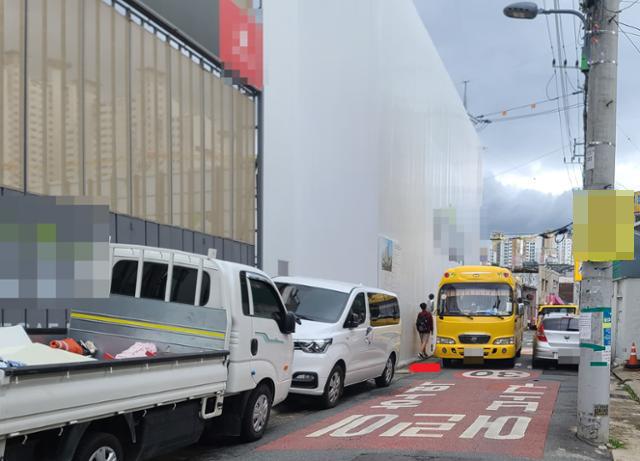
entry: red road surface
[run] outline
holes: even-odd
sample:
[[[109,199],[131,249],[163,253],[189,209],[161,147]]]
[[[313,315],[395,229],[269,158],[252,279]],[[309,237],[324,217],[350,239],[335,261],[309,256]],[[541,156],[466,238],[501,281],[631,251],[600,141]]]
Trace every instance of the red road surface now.
[[[497,379],[463,378],[430,380],[428,374],[424,374],[409,387],[388,396],[371,400],[262,446],[259,450],[312,450],[367,449],[410,451],[467,452],[489,453],[538,459],[543,457],[545,441],[559,386],[556,382],[534,380],[535,376],[525,379]]]

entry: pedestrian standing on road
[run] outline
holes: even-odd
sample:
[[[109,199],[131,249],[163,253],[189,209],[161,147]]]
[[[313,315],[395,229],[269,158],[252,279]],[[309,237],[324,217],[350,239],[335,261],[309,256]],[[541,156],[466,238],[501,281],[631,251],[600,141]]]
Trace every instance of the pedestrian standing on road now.
[[[427,309],[427,304],[424,302],[420,304],[421,312],[418,314],[416,322],[416,327],[419,334],[421,343],[420,348],[419,356],[424,359],[428,357],[427,349],[429,342],[430,336],[433,330],[433,320],[432,315]]]

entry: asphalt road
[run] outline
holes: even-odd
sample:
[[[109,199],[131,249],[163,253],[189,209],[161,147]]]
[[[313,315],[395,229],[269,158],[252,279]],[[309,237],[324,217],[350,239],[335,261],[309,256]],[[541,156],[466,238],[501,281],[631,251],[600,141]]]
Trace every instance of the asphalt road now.
[[[263,461],[364,461],[487,460],[542,459],[552,461],[576,460],[590,461],[611,459],[608,450],[583,443],[575,437],[575,421],[577,390],[577,368],[551,367],[541,370],[531,370],[530,342],[532,335],[528,332],[523,354],[513,370],[499,366],[461,366],[436,372],[398,374],[390,388],[379,389],[371,382],[348,388],[341,403],[333,410],[319,410],[313,400],[292,397],[273,410],[266,436],[254,444],[240,444],[232,440],[194,446],[155,460],[162,461],[256,460]]]

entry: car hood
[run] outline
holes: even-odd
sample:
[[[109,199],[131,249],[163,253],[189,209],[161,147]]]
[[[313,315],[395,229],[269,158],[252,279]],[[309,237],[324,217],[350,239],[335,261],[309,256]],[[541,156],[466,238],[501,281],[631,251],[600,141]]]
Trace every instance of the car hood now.
[[[292,337],[295,339],[325,339],[333,337],[338,327],[336,324],[331,324],[327,323],[301,319],[301,324],[296,326],[296,330]]]

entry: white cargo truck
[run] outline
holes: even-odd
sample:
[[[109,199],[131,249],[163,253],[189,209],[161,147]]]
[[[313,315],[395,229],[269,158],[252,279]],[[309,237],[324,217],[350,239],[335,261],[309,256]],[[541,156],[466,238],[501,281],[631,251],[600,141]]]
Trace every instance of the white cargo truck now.
[[[97,299],[72,312],[67,337],[80,341],[92,341],[98,349],[95,361],[0,368],[0,461],[50,460],[55,461],[143,460],[198,441],[204,435],[237,435],[248,441],[260,439],[268,423],[271,407],[285,399],[290,388],[295,316],[287,312],[277,289],[267,275],[253,267],[221,261],[206,256],[166,249],[117,244],[110,246],[111,294],[107,299]],[[110,358],[137,342],[153,343],[157,349],[155,356],[118,359]]]

